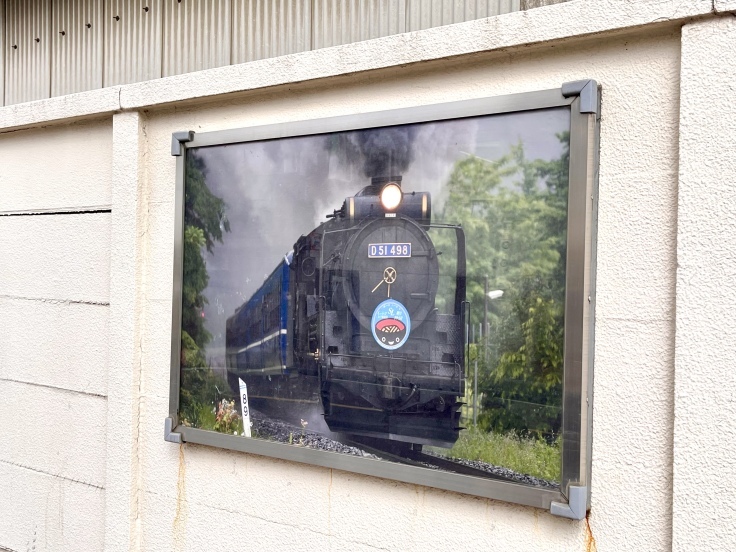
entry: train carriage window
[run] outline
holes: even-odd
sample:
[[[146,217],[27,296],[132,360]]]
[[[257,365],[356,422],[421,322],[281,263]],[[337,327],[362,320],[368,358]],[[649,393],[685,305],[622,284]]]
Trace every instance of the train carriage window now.
[[[577,511],[571,497],[588,486],[590,449],[590,327],[593,299],[595,171],[592,162],[597,136],[597,87],[592,80],[555,90],[285,125],[206,133],[179,133],[176,260],[172,365],[171,433],[189,441],[320,464],[547,508]]]

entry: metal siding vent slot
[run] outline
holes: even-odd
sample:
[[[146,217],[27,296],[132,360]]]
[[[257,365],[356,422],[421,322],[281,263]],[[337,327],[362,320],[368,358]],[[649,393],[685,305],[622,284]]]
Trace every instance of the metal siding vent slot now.
[[[406,0],[314,0],[313,25],[313,48],[315,49],[362,41],[405,32],[406,28]]]
[[[168,76],[202,70],[230,64],[231,13],[230,0],[166,0],[164,18],[164,49],[163,76]]]
[[[102,87],[102,59],[103,53],[102,32],[103,0],[56,0],[53,5],[52,34],[51,96],[58,96]]]
[[[498,10],[495,14],[490,14],[487,16],[510,13],[521,10],[521,4],[520,0],[498,0]]]
[[[408,0],[407,13],[407,30],[413,31],[479,19],[520,10],[520,0],[466,0],[462,1],[450,0]]]
[[[311,35],[312,15],[311,0],[233,0],[232,63],[236,64],[310,50],[312,46]]]
[[[7,34],[5,30],[5,20],[4,22],[5,7],[4,0],[0,0],[0,31],[2,31],[2,35],[0,35],[0,106],[5,105],[4,101],[5,97],[4,74],[5,74],[5,53],[7,38]]]
[[[103,86],[110,86],[154,79],[162,77],[162,21],[163,9],[162,0],[105,0],[105,8],[103,16],[104,26],[104,69]]]
[[[9,105],[19,103],[48,98],[50,93],[51,6],[49,0],[6,0],[6,70],[7,80],[5,98],[5,105]]]
[[[540,7],[562,3],[571,0],[521,0],[521,4],[520,9],[525,10],[534,9]]]

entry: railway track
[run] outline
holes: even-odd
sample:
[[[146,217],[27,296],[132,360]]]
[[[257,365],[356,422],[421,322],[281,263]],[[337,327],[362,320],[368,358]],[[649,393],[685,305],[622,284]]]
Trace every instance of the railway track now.
[[[485,469],[478,468],[464,464],[460,462],[430,454],[415,449],[410,445],[404,443],[384,442],[378,439],[360,438],[350,438],[346,442],[376,456],[395,462],[421,467],[453,472],[460,474],[510,482],[519,482],[517,478],[497,474]]]
[[[559,488],[558,483],[517,472],[510,469],[478,461],[453,459],[422,451],[420,445],[362,436],[332,433],[311,429],[315,424],[299,426],[282,418],[275,418],[256,410],[251,410],[253,429],[259,438],[332,452],[367,457],[419,467],[450,472],[493,480],[531,485],[547,488]]]

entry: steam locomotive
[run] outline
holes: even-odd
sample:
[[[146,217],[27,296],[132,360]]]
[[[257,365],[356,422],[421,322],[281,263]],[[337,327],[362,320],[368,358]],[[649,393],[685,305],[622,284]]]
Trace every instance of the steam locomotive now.
[[[317,407],[331,431],[363,437],[422,445],[451,446],[459,436],[459,399],[464,395],[465,262],[465,239],[461,226],[431,224],[431,195],[427,192],[402,192],[401,177],[379,177],[352,197],[309,234],[303,235],[256,292],[228,318],[226,328],[227,367],[230,383],[236,390],[238,377],[247,383],[250,402],[254,408],[275,404]],[[442,311],[437,307],[441,255],[430,236],[430,232],[447,232],[449,270],[443,268]]]

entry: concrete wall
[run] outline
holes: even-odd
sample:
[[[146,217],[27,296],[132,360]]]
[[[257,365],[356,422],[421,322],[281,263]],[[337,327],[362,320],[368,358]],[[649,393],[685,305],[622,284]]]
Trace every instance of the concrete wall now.
[[[736,45],[736,19],[730,15],[713,21],[694,23],[683,28],[680,109],[679,174],[677,260],[677,315],[676,319],[673,535],[676,550],[736,548],[736,479],[736,371],[733,366],[736,355],[736,189],[736,101],[736,60],[732,54]]]
[[[197,550],[217,548],[367,550],[483,549],[487,550],[685,550],[734,547],[733,483],[725,480],[736,456],[732,427],[735,383],[730,365],[736,333],[733,323],[736,222],[733,207],[733,144],[736,122],[730,91],[736,71],[724,52],[733,52],[736,30],[731,15],[716,16],[711,2],[607,2],[574,1],[517,14],[227,68],[0,109],[0,147],[0,215],[0,244],[0,303],[13,331],[0,345],[0,384],[3,393],[1,438],[8,444],[0,453],[0,513],[0,548],[21,549]],[[587,521],[559,519],[544,511],[332,470],[193,445],[177,446],[162,440],[163,419],[168,412],[174,161],[169,152],[171,132],[191,129],[200,132],[551,88],[581,78],[595,78],[602,85],[595,362],[592,507]],[[60,147],[67,142],[73,162],[42,154]],[[33,215],[40,209],[83,211],[85,213]],[[74,119],[105,115],[105,120]],[[22,409],[35,410],[31,421]]]
[[[0,216],[0,260],[0,309],[4,326],[0,356],[0,415],[2,421],[0,457],[0,546],[15,550],[98,550],[103,543],[105,490],[110,243],[110,192],[112,157],[112,125],[110,119],[0,134]]]

